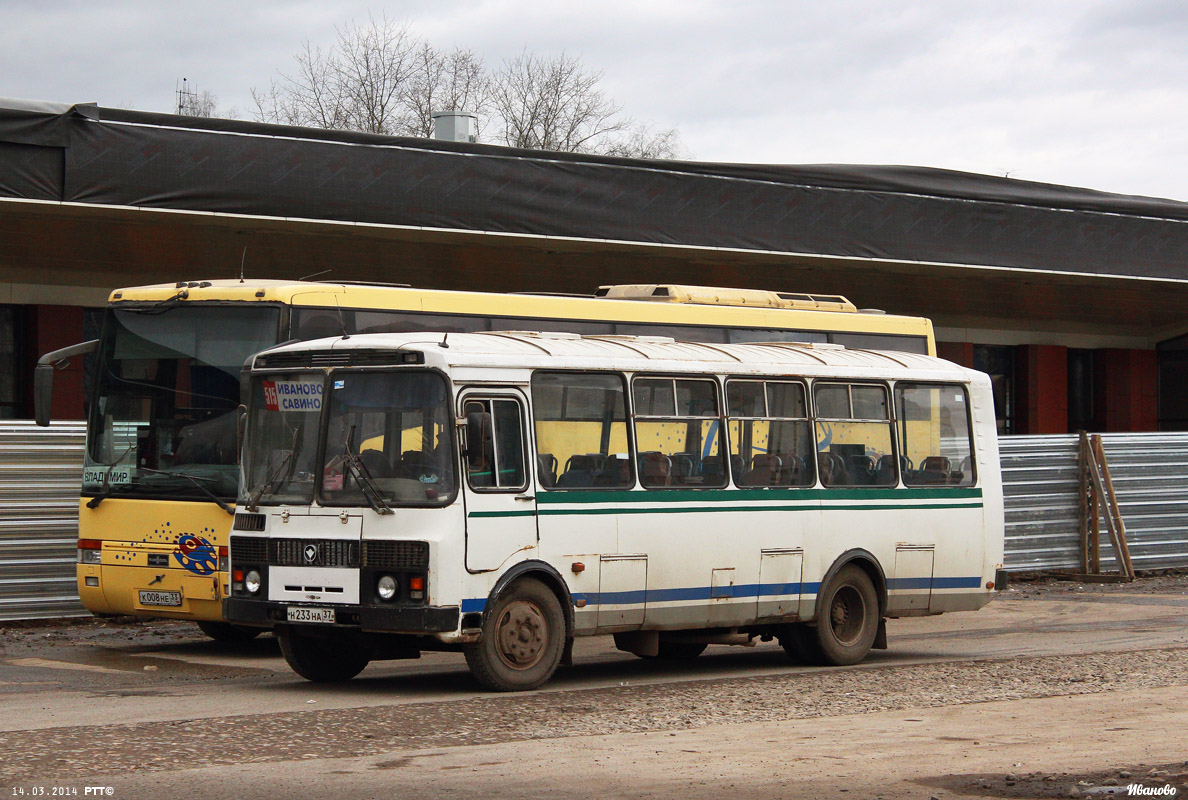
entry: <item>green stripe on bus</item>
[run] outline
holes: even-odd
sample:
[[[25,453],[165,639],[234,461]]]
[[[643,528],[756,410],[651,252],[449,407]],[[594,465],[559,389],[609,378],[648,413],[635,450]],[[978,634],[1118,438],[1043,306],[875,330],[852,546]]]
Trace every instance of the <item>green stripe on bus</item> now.
[[[537,497],[538,504],[654,503],[765,501],[818,501],[873,500],[893,501],[982,499],[982,488],[871,489],[711,489],[673,490],[667,489],[624,491],[586,491],[582,490],[541,492]]]
[[[539,509],[539,516],[572,515],[603,515],[699,513],[782,511],[788,512],[803,511],[848,511],[917,509],[922,510],[963,509],[983,508],[983,503],[941,504],[916,504],[901,503],[897,504],[765,506],[679,506],[644,508],[635,507],[621,508],[569,508]]]
[[[522,511],[481,511],[468,513],[468,518],[488,518],[511,517],[526,517],[535,516],[537,512],[534,510],[526,510]]]

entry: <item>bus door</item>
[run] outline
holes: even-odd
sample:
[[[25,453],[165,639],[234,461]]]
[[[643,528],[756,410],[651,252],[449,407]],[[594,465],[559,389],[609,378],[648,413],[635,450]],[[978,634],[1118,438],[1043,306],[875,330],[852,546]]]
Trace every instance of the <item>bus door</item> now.
[[[494,570],[532,555],[538,542],[535,498],[530,473],[526,466],[528,449],[525,438],[527,405],[522,394],[515,390],[484,390],[465,391],[461,397],[462,416],[467,422],[464,434],[464,499],[466,511],[466,568],[473,572]]]

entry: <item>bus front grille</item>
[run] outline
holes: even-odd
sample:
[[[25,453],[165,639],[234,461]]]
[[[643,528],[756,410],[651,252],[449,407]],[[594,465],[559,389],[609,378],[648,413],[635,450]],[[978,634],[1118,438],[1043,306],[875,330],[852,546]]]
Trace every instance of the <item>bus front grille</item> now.
[[[356,568],[360,566],[360,542],[344,540],[285,539],[270,539],[269,562],[271,566]]]
[[[230,540],[231,557],[238,564],[264,564],[267,560],[267,546],[268,540],[260,537],[232,536]]]
[[[261,532],[265,530],[266,522],[266,517],[264,514],[246,513],[237,513],[234,518],[233,526],[233,530]]]
[[[413,541],[377,541],[373,540],[364,542],[364,562],[366,566],[391,569],[426,571],[428,567],[429,546],[427,542]]]

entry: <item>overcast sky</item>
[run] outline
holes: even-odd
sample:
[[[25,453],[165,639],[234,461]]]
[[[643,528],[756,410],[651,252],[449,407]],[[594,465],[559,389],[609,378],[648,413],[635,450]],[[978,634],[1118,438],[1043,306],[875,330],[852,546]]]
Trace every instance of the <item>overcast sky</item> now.
[[[251,119],[250,87],[265,88],[278,70],[289,70],[303,40],[328,47],[335,38],[334,25],[385,13],[444,50],[457,46],[475,50],[491,68],[525,48],[537,54],[576,53],[589,68],[604,71],[603,87],[632,116],[661,128],[676,126],[687,149],[697,161],[908,164],[966,170],[1117,192],[1188,200],[1188,4],[1182,0],[1035,0],[1026,2],[963,0],[787,0],[601,0],[585,3],[550,0],[411,0],[404,2],[205,0],[189,3],[154,0],[0,0],[0,96],[171,111],[180,78],[217,96],[221,108]]]

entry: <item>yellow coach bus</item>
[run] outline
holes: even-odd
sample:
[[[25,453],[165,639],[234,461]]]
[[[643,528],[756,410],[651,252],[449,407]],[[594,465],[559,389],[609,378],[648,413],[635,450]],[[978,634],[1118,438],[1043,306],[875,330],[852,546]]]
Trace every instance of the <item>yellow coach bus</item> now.
[[[541,330],[597,335],[662,335],[700,343],[811,342],[936,355],[930,320],[860,310],[841,296],[668,285],[607,286],[590,296],[457,292],[371,284],[212,280],[119,289],[111,294],[100,338],[42,356],[35,375],[37,421],[48,424],[53,368],[67,358],[94,352],[95,364],[90,390],[88,438],[81,493],[77,577],[81,602],[94,613],[181,618],[195,621],[206,634],[223,641],[250,638],[258,629],[234,627],[221,618],[221,600],[228,595],[227,542],[238,489],[237,448],[242,369],[249,356],[285,341],[358,333],[422,332],[438,341],[454,332]]]

